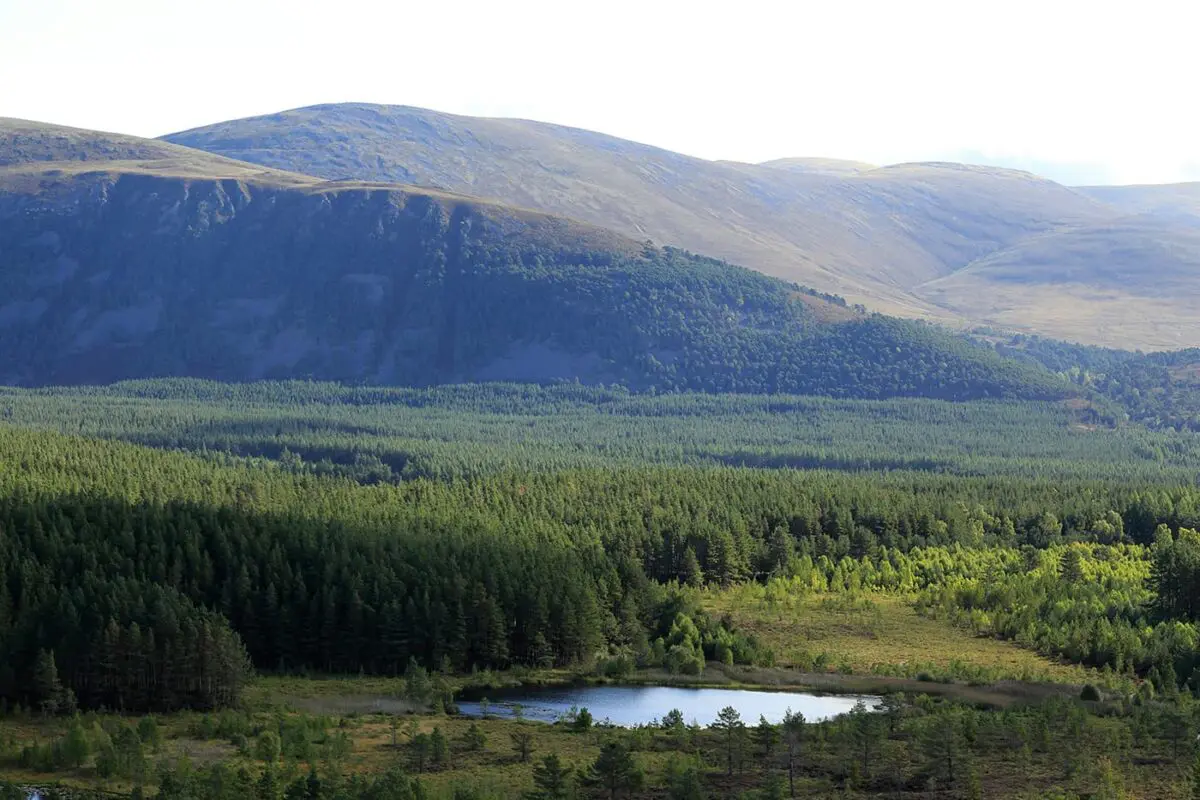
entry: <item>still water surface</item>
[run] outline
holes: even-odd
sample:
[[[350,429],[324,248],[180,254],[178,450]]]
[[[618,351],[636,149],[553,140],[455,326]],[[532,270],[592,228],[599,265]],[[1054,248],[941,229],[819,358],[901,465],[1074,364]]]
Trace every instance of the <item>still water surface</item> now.
[[[870,710],[881,699],[875,696],[819,695],[794,692],[726,689],[641,686],[581,686],[577,687],[528,687],[494,692],[487,697],[487,714],[497,716],[521,716],[528,719],[550,722],[558,720],[575,708],[587,708],[597,722],[606,721],[618,726],[631,726],[656,722],[673,709],[680,709],[686,722],[707,725],[716,719],[718,712],[727,706],[737,708],[746,724],[756,723],[761,715],[773,723],[781,722],[787,709],[803,714],[808,721],[827,719],[850,711],[861,698]],[[468,716],[482,716],[482,702],[460,702],[459,712]]]

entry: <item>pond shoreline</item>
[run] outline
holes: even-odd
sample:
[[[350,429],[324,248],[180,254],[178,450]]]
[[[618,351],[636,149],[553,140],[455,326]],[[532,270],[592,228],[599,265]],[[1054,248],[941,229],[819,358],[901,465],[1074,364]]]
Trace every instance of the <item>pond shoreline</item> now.
[[[518,670],[449,676],[458,698],[487,696],[487,693],[526,688],[557,688],[599,686],[629,686],[725,689],[804,693],[818,695],[885,695],[901,693],[911,696],[926,694],[965,702],[981,708],[1005,708],[1039,702],[1053,696],[1075,697],[1080,689],[1072,685],[1011,680],[979,685],[864,674],[814,673],[785,668],[754,668],[710,664],[701,676],[686,676],[655,669],[639,670],[617,679],[566,670]],[[254,690],[256,705],[290,706],[329,713],[409,713],[423,710],[404,701],[404,678],[324,676],[305,677],[261,676]]]

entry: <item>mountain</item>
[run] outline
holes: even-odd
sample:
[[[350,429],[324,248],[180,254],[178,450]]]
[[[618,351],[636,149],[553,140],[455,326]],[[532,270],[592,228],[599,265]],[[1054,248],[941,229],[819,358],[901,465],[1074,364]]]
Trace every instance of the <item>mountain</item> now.
[[[1132,214],[1154,214],[1161,217],[1177,219],[1183,216],[1196,218],[1183,221],[1200,226],[1200,182],[1187,183],[1157,185],[1097,186],[1081,187],[1079,191],[1095,199]]]
[[[1189,313],[1200,298],[1200,274],[1173,297],[1160,298],[1155,277],[1162,271],[1186,273],[1196,252],[1171,245],[1159,249],[1116,291],[1097,289],[1087,280],[1053,281],[1037,278],[1046,263],[1109,269],[1108,254],[1129,250],[1123,219],[1154,207],[1156,191],[1074,190],[1017,170],[934,163],[879,166],[826,159],[783,159],[756,165],[702,160],[584,130],[523,120],[464,117],[408,107],[337,103],[221,123],[168,136],[164,140],[247,161],[326,177],[400,181],[487,197],[612,228],[631,237],[684,247],[838,294],[886,313],[1052,334],[1088,343],[1154,349],[1200,344],[1200,327]],[[1014,294],[1010,283],[992,282],[973,266],[1004,252],[1012,270],[1030,273],[1022,292]],[[1072,237],[1045,239],[1046,235],[1079,230],[1095,242],[1085,264],[1072,249]],[[1018,262],[1029,240],[1042,241],[1036,260]],[[1191,241],[1187,235],[1163,234],[1180,245]],[[1187,229],[1187,222],[1174,219],[1168,224]],[[1050,241],[1064,249],[1046,250]]]
[[[301,377],[399,385],[508,380],[620,383],[636,388],[808,393],[853,397],[926,396],[961,399],[990,396],[1056,398],[1074,391],[1041,367],[1020,363],[930,325],[859,313],[841,301],[724,262],[634,241],[602,228],[445,192],[355,181],[325,181],[120,137],[5,121],[6,166],[0,175],[0,274],[7,291],[0,303],[0,380],[15,384],[96,383],[146,376],[186,376],[236,380]]]
[[[101,171],[116,174],[164,174],[179,177],[196,177],[250,179],[282,185],[315,184],[314,178],[238,161],[202,151],[154,140],[17,119],[0,117],[0,183],[11,189],[19,185],[29,190],[78,175]]]
[[[462,117],[413,108],[348,104],[319,106],[220,124],[164,137],[169,141],[243,160],[330,178],[361,178],[434,186],[569,216],[625,233],[722,257],[783,278],[825,288],[882,310],[944,317],[946,313],[912,294],[910,287],[938,277],[1033,232],[1106,218],[1112,213],[1096,201],[1025,173],[944,164],[899,166],[859,172],[787,168],[786,162],[755,165],[706,161],[587,131],[521,120]]]
[[[920,286],[922,294],[970,318],[985,318],[992,323],[1016,330],[1030,330],[1027,320],[1031,312],[1042,316],[1036,332],[1059,339],[1078,340],[1078,330],[1091,330],[1090,341],[1122,344],[1127,348],[1138,342],[1149,343],[1148,349],[1174,349],[1192,347],[1198,343],[1196,308],[1200,303],[1200,217],[1194,225],[1180,224],[1175,218],[1158,214],[1144,214],[1119,218],[1099,225],[1078,226],[1036,235],[975,261],[955,273]],[[1136,319],[1141,338],[1131,342],[1128,337],[1131,321]],[[1061,297],[1072,297],[1075,302],[1061,303]]]

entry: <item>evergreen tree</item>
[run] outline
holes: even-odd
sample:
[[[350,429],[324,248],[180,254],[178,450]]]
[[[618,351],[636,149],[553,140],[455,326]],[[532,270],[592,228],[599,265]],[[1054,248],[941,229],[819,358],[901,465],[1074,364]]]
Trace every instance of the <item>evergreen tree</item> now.
[[[732,707],[726,707],[719,712],[717,719],[709,726],[721,734],[727,762],[727,775],[732,776],[735,764],[740,762],[745,733],[745,726],[738,711]]]
[[[623,794],[627,795],[641,788],[645,776],[627,747],[616,741],[609,741],[602,745],[600,753],[590,770],[591,780],[604,789],[610,800],[615,800]]]
[[[667,797],[671,800],[704,800],[707,796],[703,785],[701,768],[696,759],[674,754],[667,763],[666,772],[666,782]]]
[[[517,753],[520,763],[526,763],[529,761],[533,748],[533,737],[531,732],[523,728],[510,733],[513,750]]]
[[[764,715],[760,715],[760,719],[753,732],[755,741],[761,751],[761,755],[764,760],[769,759],[775,746],[779,740],[779,730],[767,720]]]
[[[434,766],[440,768],[445,767],[449,762],[449,748],[447,739],[439,727],[435,726],[429,738],[429,753],[430,759]]]
[[[63,688],[58,675],[58,671],[53,651],[39,650],[33,669],[32,684],[34,692],[34,699],[45,714],[56,714],[60,709],[63,698]]]
[[[75,768],[82,766],[87,760],[90,754],[90,745],[79,718],[75,716],[72,720],[63,744],[63,759],[68,766]]]
[[[527,794],[528,800],[566,800],[571,796],[573,781],[573,768],[562,763],[558,755],[553,753],[543,757],[542,761],[533,768],[533,778],[536,790]]]
[[[806,720],[802,713],[793,713],[790,708],[786,710],[783,722],[784,740],[787,752],[788,777],[789,783],[789,796],[795,797],[795,774],[802,754],[806,729]]]
[[[486,746],[487,737],[476,723],[472,722],[463,736],[464,743],[467,749],[471,751],[482,751]]]

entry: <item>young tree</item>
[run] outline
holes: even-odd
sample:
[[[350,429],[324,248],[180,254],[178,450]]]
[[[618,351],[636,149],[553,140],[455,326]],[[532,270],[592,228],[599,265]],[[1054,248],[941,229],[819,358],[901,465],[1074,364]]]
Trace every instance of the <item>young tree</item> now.
[[[711,728],[722,733],[724,741],[727,759],[727,774],[732,776],[734,768],[735,760],[740,761],[741,750],[745,733],[745,725],[736,709],[730,706],[720,711],[716,720],[711,724]]]
[[[432,745],[429,734],[423,733],[417,733],[411,739],[409,744],[416,766],[418,772],[424,772],[426,765],[430,758]]]
[[[424,706],[429,702],[432,691],[432,683],[426,669],[417,662],[415,658],[410,658],[405,673],[405,699],[415,706]]]
[[[513,749],[517,753],[520,763],[526,763],[529,761],[533,748],[533,737],[531,732],[526,729],[522,728],[510,734]]]
[[[764,715],[760,715],[760,719],[753,732],[755,742],[759,748],[763,759],[769,759],[775,746],[779,740],[779,733],[777,727],[773,725],[766,719]]]
[[[527,794],[528,800],[567,800],[571,795],[574,768],[563,764],[558,755],[553,753],[544,757],[541,762],[534,767],[533,776],[536,791]]]
[[[679,709],[672,709],[661,719],[661,727],[669,732],[676,733],[683,730],[686,726],[683,714]]]
[[[161,733],[156,718],[152,715],[148,715],[143,717],[139,720],[137,728],[138,734],[142,742],[148,746],[152,751],[156,752],[161,745],[162,739]]]
[[[789,790],[789,795],[795,798],[795,773],[801,756],[806,724],[806,720],[802,713],[793,713],[790,708],[785,713],[783,723],[784,739],[787,751]]]
[[[268,763],[257,783],[255,793],[257,800],[278,800],[282,795],[282,789],[281,780],[276,767],[273,763]]]
[[[487,739],[485,735],[473,721],[463,735],[463,740],[468,750],[473,751],[479,751],[485,749]]]
[[[771,774],[767,779],[763,787],[759,792],[757,796],[758,800],[784,800],[785,796],[785,785],[781,777],[777,774]]]
[[[90,754],[90,745],[80,720],[77,716],[72,721],[62,745],[63,759],[68,766],[75,768],[82,766],[87,760]]]
[[[700,586],[703,582],[703,573],[694,549],[690,545],[686,550],[684,555],[679,574],[679,579],[681,583],[691,586]]]
[[[676,754],[667,763],[665,784],[669,800],[703,800],[706,796],[702,780],[702,768],[697,759]]]
[[[896,726],[904,715],[905,696],[902,692],[883,696],[880,703],[875,706],[875,710],[882,713],[887,722],[889,738],[895,734]]]
[[[615,800],[623,793],[630,793],[640,788],[644,781],[644,775],[629,749],[620,742],[610,741],[602,746],[600,754],[592,766],[590,772],[591,780],[607,791],[610,800]]]
[[[32,683],[35,699],[45,714],[58,714],[63,696],[63,688],[60,681],[54,653],[47,650],[39,650],[33,668]]]
[[[931,717],[926,725],[922,741],[931,774],[948,786],[956,782],[963,746],[963,738],[958,714],[951,712],[943,712]]]
[[[440,768],[446,766],[449,761],[449,748],[447,739],[439,727],[435,727],[430,736],[430,758],[434,766]]]
[[[864,779],[870,776],[873,755],[878,735],[877,719],[867,708],[864,701],[859,700],[848,714],[848,721],[855,744],[860,757],[860,763]]]
[[[261,733],[257,738],[255,746],[255,757],[259,760],[271,764],[275,763],[279,760],[281,747],[281,743],[278,734],[273,731],[268,730]]]

